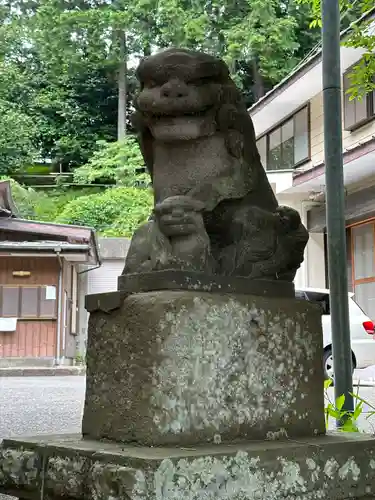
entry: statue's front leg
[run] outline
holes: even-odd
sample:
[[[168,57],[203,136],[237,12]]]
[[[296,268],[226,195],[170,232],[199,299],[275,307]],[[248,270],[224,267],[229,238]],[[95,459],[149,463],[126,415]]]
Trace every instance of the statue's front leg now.
[[[210,240],[205,227],[202,214],[204,206],[201,202],[194,200],[187,196],[175,196],[167,199],[162,203],[155,207],[156,220],[160,230],[169,240],[171,247],[170,261],[168,264],[170,269],[180,269],[204,272],[213,272],[214,268],[214,262],[211,252]]]
[[[160,231],[156,222],[152,220],[142,226],[134,233],[126,259],[123,274],[147,272],[160,268],[160,263],[168,260],[170,252],[170,244],[168,240]]]

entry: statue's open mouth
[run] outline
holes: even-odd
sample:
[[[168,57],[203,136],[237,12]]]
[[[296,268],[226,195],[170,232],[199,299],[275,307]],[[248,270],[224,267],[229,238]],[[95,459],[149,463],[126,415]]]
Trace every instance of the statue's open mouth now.
[[[177,109],[177,107],[167,107],[161,110],[148,110],[145,114],[149,120],[153,120],[157,119],[158,120],[162,119],[167,118],[196,117],[200,118],[205,117],[213,108],[212,104],[209,106],[201,107],[198,109],[190,109],[181,107],[181,109]]]

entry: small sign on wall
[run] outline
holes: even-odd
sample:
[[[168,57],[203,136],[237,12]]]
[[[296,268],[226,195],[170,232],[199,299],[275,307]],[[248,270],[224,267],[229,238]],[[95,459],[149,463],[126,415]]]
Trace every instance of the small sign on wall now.
[[[17,327],[17,318],[6,318],[1,317],[0,320],[0,332],[15,332]]]
[[[31,276],[31,272],[29,271],[13,271],[12,274],[13,276],[18,277],[29,277]]]
[[[45,295],[45,299],[48,300],[56,300],[56,287],[54,286],[46,286],[45,289],[46,294]]]

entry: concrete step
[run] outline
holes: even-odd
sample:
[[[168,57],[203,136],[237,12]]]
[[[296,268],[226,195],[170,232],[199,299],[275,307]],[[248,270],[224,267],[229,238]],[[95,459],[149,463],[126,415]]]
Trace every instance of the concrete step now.
[[[60,367],[12,367],[0,368],[0,377],[22,377],[27,376],[31,377],[42,376],[80,376],[85,375],[86,371],[86,366],[62,366]]]

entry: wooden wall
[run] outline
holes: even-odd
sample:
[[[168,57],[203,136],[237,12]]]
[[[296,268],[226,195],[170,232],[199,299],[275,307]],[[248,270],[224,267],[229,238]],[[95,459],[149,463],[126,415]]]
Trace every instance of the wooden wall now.
[[[16,332],[8,332],[0,333],[0,357],[54,357],[56,354],[56,339],[57,323],[56,319],[32,319],[22,320],[17,321],[17,328]],[[49,257],[14,257],[0,256],[0,285],[52,285],[56,287],[56,294],[58,291],[59,264],[57,258]],[[31,271],[30,277],[13,277],[12,271]]]

